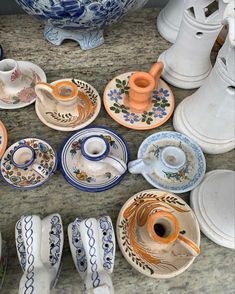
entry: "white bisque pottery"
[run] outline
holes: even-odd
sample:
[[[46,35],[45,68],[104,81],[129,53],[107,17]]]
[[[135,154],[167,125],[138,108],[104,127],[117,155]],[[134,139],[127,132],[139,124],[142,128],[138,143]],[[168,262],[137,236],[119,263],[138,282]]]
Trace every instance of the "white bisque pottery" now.
[[[214,154],[220,154],[232,150],[235,146],[235,49],[233,43],[235,39],[235,34],[230,32],[224,44],[219,53],[213,69],[203,86],[197,90],[194,94],[188,97],[181,102],[177,108],[174,115],[173,123],[176,130],[187,135],[199,144],[205,153]]]
[[[54,287],[57,281],[60,269],[64,238],[63,233],[63,228],[61,218],[59,214],[52,214],[41,220],[40,216],[34,215],[22,216],[20,220],[16,224],[15,230],[16,246],[19,261],[23,271],[23,275],[20,281],[19,290],[19,294],[31,293],[34,294],[49,294]]]
[[[217,244],[231,249],[235,249],[235,184],[234,186],[235,178],[235,172],[231,170],[214,170],[207,173],[201,184],[190,193],[190,203],[199,222],[201,231],[210,239]]]
[[[174,43],[177,37],[181,22],[183,16],[184,6],[184,0],[170,0],[167,4],[160,12],[157,18],[157,27],[158,31],[163,38],[172,43]]]
[[[75,266],[84,283],[84,290],[85,294],[114,294],[114,289],[111,278],[111,275],[113,271],[115,255],[115,237],[112,222],[109,216],[104,216],[98,219],[90,218],[84,219],[76,218],[75,221],[68,226],[68,234],[71,252]]]
[[[189,0],[185,2],[184,11],[182,20],[177,38],[174,44],[160,55],[158,60],[164,62],[164,68],[162,76],[169,83],[177,87],[185,89],[190,89],[199,87],[203,84],[205,79],[209,74],[212,67],[210,57],[211,50],[222,27],[219,10],[219,8],[213,9],[214,6],[218,5],[217,1],[209,0]]]

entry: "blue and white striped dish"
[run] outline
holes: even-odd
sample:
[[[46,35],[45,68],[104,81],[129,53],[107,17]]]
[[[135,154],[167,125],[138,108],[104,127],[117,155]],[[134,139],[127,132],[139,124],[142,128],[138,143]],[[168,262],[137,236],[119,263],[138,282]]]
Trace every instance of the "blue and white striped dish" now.
[[[73,147],[73,144],[89,136],[93,135],[106,136],[110,144],[110,155],[117,157],[124,161],[127,164],[129,160],[129,149],[124,139],[118,134],[110,129],[105,127],[95,126],[82,129],[66,139],[61,148],[59,156],[59,163],[60,169],[64,177],[70,184],[79,189],[84,191],[91,192],[99,192],[104,191],[110,189],[116,185],[122,180],[126,173],[120,176],[113,176],[110,178],[100,180],[93,178],[88,182],[88,181],[77,178],[75,171],[79,165],[77,157],[81,152],[78,146],[77,149]]]

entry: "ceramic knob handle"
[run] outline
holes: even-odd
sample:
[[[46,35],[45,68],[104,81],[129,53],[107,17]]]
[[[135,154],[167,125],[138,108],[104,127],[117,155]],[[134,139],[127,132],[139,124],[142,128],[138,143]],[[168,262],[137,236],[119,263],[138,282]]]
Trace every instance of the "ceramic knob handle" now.
[[[105,159],[101,160],[101,161],[110,165],[117,170],[119,175],[121,175],[125,173],[127,169],[127,166],[125,162],[116,157],[112,156],[107,156]]]
[[[151,173],[152,169],[151,164],[152,163],[150,159],[138,159],[133,161],[132,161],[128,163],[128,169],[130,173],[135,174]]]
[[[43,105],[46,105],[47,101],[47,99],[54,100],[53,92],[53,88],[50,84],[46,83],[37,83],[35,87],[35,91],[39,100],[40,100]]]
[[[197,256],[200,254],[200,249],[194,242],[189,239],[185,237],[180,234],[179,233],[178,240],[182,245],[183,246],[190,252],[190,254],[196,257]]]

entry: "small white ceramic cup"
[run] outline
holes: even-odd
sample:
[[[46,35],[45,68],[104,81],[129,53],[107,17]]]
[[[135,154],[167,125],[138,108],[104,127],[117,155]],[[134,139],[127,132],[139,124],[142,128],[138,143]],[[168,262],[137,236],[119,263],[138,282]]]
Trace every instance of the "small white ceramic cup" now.
[[[36,153],[34,149],[30,146],[26,145],[21,145],[17,147],[16,147],[13,152],[11,156],[11,161],[14,166],[21,169],[26,169],[29,167],[31,168],[40,175],[45,178],[47,177],[49,173],[47,169],[45,169],[42,165],[35,163],[36,157]]]
[[[120,159],[116,157],[109,155],[110,151],[110,147],[108,142],[101,136],[96,135],[92,135],[84,139],[81,144],[81,152],[83,156],[87,161],[87,165],[94,169],[98,168],[100,162],[109,164],[110,165],[118,171],[119,175],[121,175],[125,173],[127,169],[127,166],[125,162],[124,162]]]
[[[167,146],[160,149],[160,153],[158,158],[154,159],[139,159],[129,162],[128,166],[129,172],[135,174],[144,173],[149,174],[153,172],[157,174],[162,174],[160,175],[164,177],[165,173],[176,173],[182,169],[185,166],[186,162],[186,156],[184,151],[180,148],[176,146]]]

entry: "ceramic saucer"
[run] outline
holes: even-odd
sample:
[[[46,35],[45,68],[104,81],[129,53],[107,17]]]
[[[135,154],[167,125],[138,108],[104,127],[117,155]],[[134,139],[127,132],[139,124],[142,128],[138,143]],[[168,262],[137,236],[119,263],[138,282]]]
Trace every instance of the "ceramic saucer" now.
[[[201,231],[210,239],[214,242],[222,246],[235,249],[235,184],[235,172],[231,170],[215,170],[207,173],[202,183],[195,189],[191,192],[190,199],[190,203],[196,215],[200,225]]]
[[[0,159],[1,159],[5,151],[7,144],[7,132],[5,127],[3,123],[0,120]]]
[[[172,146],[180,147],[184,152],[186,156],[186,164],[182,169],[175,173],[166,173],[162,176],[158,175],[154,173],[149,174],[145,173],[142,174],[149,183],[155,187],[169,191],[177,193],[183,193],[191,190],[197,186],[202,180],[204,176],[206,168],[206,164],[204,155],[199,146],[195,143],[188,137],[180,133],[171,131],[166,131],[153,134],[144,140],[140,146],[138,152],[138,158],[147,159],[158,159],[159,154],[159,150],[161,147]]]
[[[118,217],[116,231],[117,229],[117,239],[122,253],[128,262],[137,270],[141,273],[154,278],[171,278],[185,271],[194,261],[195,257],[186,254],[179,242],[175,243],[171,250],[163,251],[158,250],[157,246],[150,249],[142,245],[136,232],[135,213],[140,205],[144,202],[155,202],[159,205],[163,206],[168,210],[172,212],[179,222],[181,234],[195,243],[199,248],[200,242],[200,231],[198,223],[194,214],[188,205],[179,197],[171,193],[157,190],[147,190],[138,193],[129,199],[127,201],[123,206]],[[136,247],[137,244],[141,245]]]
[[[112,167],[105,170],[104,173],[97,176],[87,173],[80,169],[79,163],[79,159],[81,155],[80,142],[87,137],[94,135],[103,136],[108,142],[110,146],[110,152],[109,154],[122,160],[126,163],[129,161],[129,149],[126,143],[122,137],[113,131],[107,128],[101,127],[90,127],[79,131],[67,139],[65,141],[61,149],[59,159],[60,168],[63,175],[68,182],[75,187],[82,190],[90,192],[98,192],[110,189],[111,188],[116,185],[122,180],[126,173],[120,176],[113,176],[114,171]]]
[[[1,171],[2,178],[10,185],[15,188],[28,189],[32,189],[37,187],[43,184],[54,174],[57,167],[58,160],[56,152],[48,143],[40,139],[32,138],[26,138],[15,143],[8,148],[4,154],[0,163]],[[30,166],[25,169],[21,169],[14,166],[11,160],[11,155],[15,148],[21,145],[26,145],[30,146],[34,149],[36,153],[36,157],[35,162],[39,164],[49,171],[48,175],[45,178],[33,170]]]
[[[18,82],[22,83],[22,88],[17,88],[15,92],[11,92],[11,94],[5,92],[3,83],[0,78],[0,109],[16,109],[25,107],[35,102],[36,98],[36,94],[34,88],[37,82],[46,82],[46,76],[43,70],[38,66],[30,62],[22,61],[17,61],[19,69],[12,73],[11,78],[11,82],[18,80]]]
[[[139,130],[144,130],[156,128],[164,123],[169,119],[173,112],[174,108],[174,97],[172,92],[170,88],[164,81],[160,79],[158,86],[152,93],[152,107],[148,112],[136,113],[132,111],[126,106],[125,101],[126,98],[129,93],[129,79],[133,72],[128,72],[130,73],[125,73],[118,76],[108,83],[104,92],[103,100],[106,110],[111,117],[120,124],[128,128]]]
[[[78,112],[77,116],[73,115],[70,113],[59,113],[56,108],[56,100],[52,103],[48,104],[48,109],[43,105],[39,99],[36,100],[35,107],[36,112],[39,118],[44,124],[53,129],[63,131],[73,131],[81,129],[87,126],[93,122],[99,114],[101,107],[101,99],[96,89],[89,84],[83,81],[76,79],[63,79],[63,81],[71,81],[76,84],[79,90],[79,99],[77,107],[78,109],[80,104],[84,106],[82,113]],[[61,80],[51,83],[53,86]]]

